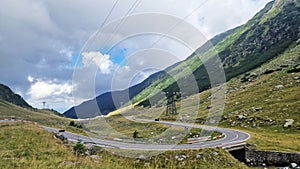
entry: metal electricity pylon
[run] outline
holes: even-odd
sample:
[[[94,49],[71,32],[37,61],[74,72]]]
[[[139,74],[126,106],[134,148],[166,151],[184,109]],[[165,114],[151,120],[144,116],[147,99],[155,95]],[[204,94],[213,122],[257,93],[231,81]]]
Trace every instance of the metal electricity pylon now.
[[[176,104],[175,99],[176,94],[180,93],[178,92],[166,92],[167,100],[166,107],[167,105],[166,110],[166,115],[173,114],[171,115],[177,114]]]

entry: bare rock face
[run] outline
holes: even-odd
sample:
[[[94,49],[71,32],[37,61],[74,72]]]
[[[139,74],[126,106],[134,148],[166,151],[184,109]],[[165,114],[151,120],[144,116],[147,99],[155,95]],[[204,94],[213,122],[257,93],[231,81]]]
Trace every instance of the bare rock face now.
[[[285,123],[283,127],[288,128],[286,127],[291,127],[293,125],[294,121],[293,119],[287,119],[286,118]]]

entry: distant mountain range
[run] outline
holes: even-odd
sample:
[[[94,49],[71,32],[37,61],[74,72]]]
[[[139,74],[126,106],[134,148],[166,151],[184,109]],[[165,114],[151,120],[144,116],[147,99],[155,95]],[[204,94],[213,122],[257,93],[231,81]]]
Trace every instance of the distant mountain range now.
[[[215,58],[219,57],[225,72],[226,79],[227,81],[234,77],[260,66],[282,53],[292,45],[299,43],[300,33],[300,2],[297,0],[277,0],[269,3],[249,21],[245,24],[215,37],[198,49],[189,57],[185,60],[171,66],[164,71],[159,72],[152,75],[141,83],[122,91],[114,91],[102,94],[94,99],[83,103],[70,109],[63,114],[71,118],[85,118],[94,117],[100,115],[105,115],[115,110],[120,107],[125,103],[131,101],[143,106],[150,106],[149,100],[151,96],[151,104],[161,102],[164,97],[160,96],[160,93],[152,93],[157,89],[167,92],[179,91],[178,82],[187,88],[190,84],[184,80],[186,77],[193,76],[196,78],[199,93],[211,87],[208,74],[205,68],[204,64],[200,58],[206,58],[205,62],[210,62],[212,65],[217,63]],[[196,91],[186,91],[181,95],[186,96],[193,95]],[[192,70],[192,74],[186,72],[190,72],[186,70]],[[175,82],[174,78],[178,79]]]

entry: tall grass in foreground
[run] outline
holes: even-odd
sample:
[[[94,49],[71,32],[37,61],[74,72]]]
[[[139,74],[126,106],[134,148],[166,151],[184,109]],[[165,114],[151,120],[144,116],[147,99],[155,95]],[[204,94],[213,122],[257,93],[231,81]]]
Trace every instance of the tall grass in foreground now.
[[[88,156],[77,156],[72,153],[72,146],[63,145],[61,141],[57,139],[51,134],[35,125],[22,123],[5,123],[0,125],[0,169],[7,169],[20,168],[24,169],[28,168],[32,169],[55,168],[84,168],[88,169],[97,168],[111,169],[118,168],[126,169],[135,168],[210,168],[247,168],[246,166],[240,163],[228,153],[220,149],[187,150],[185,151],[172,151],[164,152],[156,156],[139,159],[127,158],[116,155],[120,151],[131,153],[131,151],[123,150],[110,150],[116,153],[113,154],[102,149],[101,148],[97,155],[92,157]],[[146,153],[141,150],[141,154]]]

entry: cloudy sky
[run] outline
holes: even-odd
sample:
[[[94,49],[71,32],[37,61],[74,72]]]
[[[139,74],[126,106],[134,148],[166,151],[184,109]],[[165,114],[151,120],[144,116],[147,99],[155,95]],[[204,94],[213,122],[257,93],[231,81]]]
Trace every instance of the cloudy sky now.
[[[53,108],[61,112],[82,101],[112,89],[122,89],[139,82],[151,74],[187,57],[197,45],[199,46],[207,40],[218,34],[242,24],[251,18],[271,0],[188,0],[184,1],[180,0],[84,0],[0,0],[0,7],[0,83],[7,85],[15,92],[19,94],[28,102],[35,107],[42,108],[44,100],[47,108]],[[176,28],[177,34],[170,33]],[[190,48],[183,43],[192,44]]]

